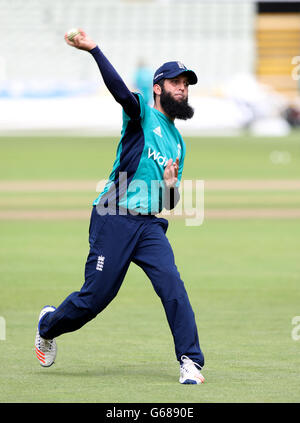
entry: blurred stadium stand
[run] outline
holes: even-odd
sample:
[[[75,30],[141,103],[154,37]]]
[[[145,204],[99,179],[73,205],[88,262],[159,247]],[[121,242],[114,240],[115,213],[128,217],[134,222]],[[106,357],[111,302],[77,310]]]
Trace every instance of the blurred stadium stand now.
[[[197,112],[190,122],[179,123],[186,131],[235,129],[246,128],[254,119],[266,116],[273,117],[298,95],[297,82],[291,78],[292,67],[291,58],[300,54],[299,43],[299,12],[284,17],[261,13],[256,2],[248,0],[241,1],[233,0],[100,0],[73,1],[61,0],[0,0],[0,24],[5,37],[0,54],[0,131],[31,129],[92,129],[106,132],[119,130],[121,117],[120,110],[105,88],[96,65],[88,53],[75,50],[66,45],[63,38],[65,32],[72,27],[81,27],[96,41],[130,87],[134,90],[133,77],[138,62],[142,59],[154,70],[165,61],[179,60],[196,71],[199,77],[199,83],[191,92],[191,101]],[[257,83],[269,84],[267,89]]]
[[[268,4],[259,4],[256,31],[257,59],[257,67],[256,72],[258,76],[258,80],[272,86],[278,91],[290,98],[293,99],[298,95],[299,89],[298,81],[291,77],[294,66],[291,59],[300,55],[300,8],[299,4],[286,2],[283,6],[281,3],[281,8],[272,6],[268,6]]]

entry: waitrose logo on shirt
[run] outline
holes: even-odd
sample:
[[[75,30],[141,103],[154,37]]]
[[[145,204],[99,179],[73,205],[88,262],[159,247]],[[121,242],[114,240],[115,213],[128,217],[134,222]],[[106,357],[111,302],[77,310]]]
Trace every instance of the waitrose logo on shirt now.
[[[148,158],[152,158],[153,160],[159,162],[157,163],[163,167],[166,167],[167,164],[169,159],[165,156],[162,155],[159,151],[157,152],[149,147],[148,150]]]

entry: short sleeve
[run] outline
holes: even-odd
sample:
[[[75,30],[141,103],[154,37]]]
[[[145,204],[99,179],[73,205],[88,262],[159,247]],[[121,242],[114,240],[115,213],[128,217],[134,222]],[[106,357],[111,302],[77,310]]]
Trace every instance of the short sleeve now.
[[[144,98],[143,98],[142,94],[138,93],[134,93],[134,94],[138,100],[139,101],[140,109],[140,119],[143,120],[145,116],[145,109],[146,107]]]
[[[145,102],[143,96],[139,93],[133,92],[135,93],[133,93],[137,100],[138,100],[140,108],[140,112],[139,119],[143,120],[145,116],[145,109],[146,107]],[[123,122],[126,123],[131,119],[126,113],[123,108]]]
[[[184,165],[185,153],[185,145],[183,141],[182,142],[182,143],[178,145],[178,154],[180,154],[179,159],[179,165],[178,176],[176,186],[177,188],[178,186],[179,188],[182,177],[183,169]]]

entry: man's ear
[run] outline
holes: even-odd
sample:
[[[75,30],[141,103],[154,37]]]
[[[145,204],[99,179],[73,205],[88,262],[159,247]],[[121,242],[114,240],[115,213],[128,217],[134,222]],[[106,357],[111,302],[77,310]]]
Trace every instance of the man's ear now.
[[[157,95],[161,95],[162,89],[160,85],[156,84],[154,84],[153,88],[153,92]]]

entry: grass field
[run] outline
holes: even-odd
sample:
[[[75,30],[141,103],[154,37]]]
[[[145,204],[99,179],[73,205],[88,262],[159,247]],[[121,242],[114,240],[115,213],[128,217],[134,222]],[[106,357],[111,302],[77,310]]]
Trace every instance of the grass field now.
[[[80,289],[88,246],[88,216],[95,193],[92,184],[108,176],[115,155],[116,139],[78,138],[0,138],[1,163],[0,170],[0,314],[6,321],[6,340],[0,340],[0,402],[154,402],[194,403],[203,402],[300,402],[300,342],[292,339],[292,318],[300,314],[300,218],[285,213],[300,210],[300,134],[294,133],[289,137],[277,139],[263,139],[246,136],[234,138],[188,138],[184,178],[211,181],[233,181],[241,183],[232,188],[217,187],[205,191],[205,211],[221,211],[217,218],[207,218],[201,226],[187,227],[183,219],[170,219],[168,235],[175,252],[176,262],[189,294],[196,315],[201,345],[207,361],[203,373],[207,382],[201,386],[183,386],[178,383],[179,372],[171,336],[160,302],[144,273],[137,266],[131,266],[118,296],[104,312],[77,332],[58,337],[58,354],[56,364],[48,369],[41,369],[33,353],[33,347],[37,318],[41,307],[46,304],[58,305],[70,292]],[[225,210],[280,211],[280,217],[228,218]],[[83,211],[81,218],[52,217],[51,211]],[[273,151],[289,152],[290,162],[274,163],[271,159]],[[53,183],[53,188],[44,189],[38,186],[41,181]],[[30,212],[46,212],[43,218],[30,217]],[[278,188],[269,188],[267,181],[278,181]],[[62,181],[74,182],[70,189],[62,186]],[[92,182],[90,189],[75,182]],[[242,184],[246,181],[256,182],[256,188]]]

